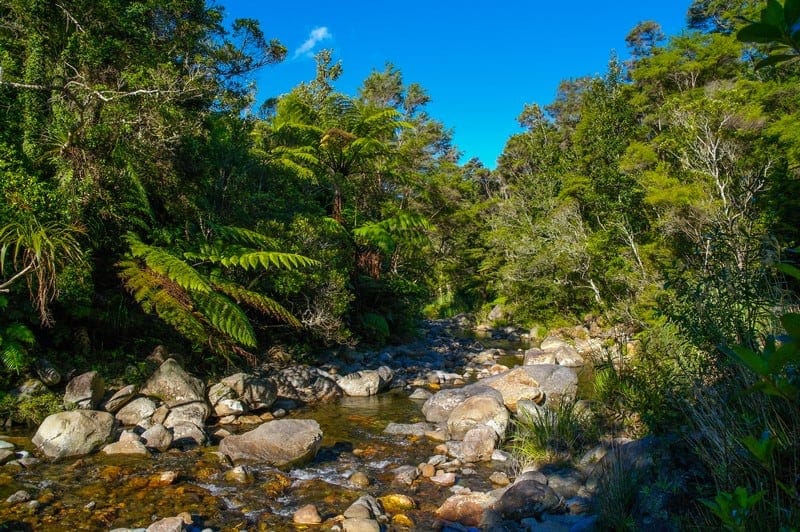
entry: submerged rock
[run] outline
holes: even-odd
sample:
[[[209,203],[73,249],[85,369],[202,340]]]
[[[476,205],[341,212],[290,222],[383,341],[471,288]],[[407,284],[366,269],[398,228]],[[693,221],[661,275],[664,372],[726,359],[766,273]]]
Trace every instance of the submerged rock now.
[[[290,420],[276,420],[265,423],[255,429],[240,435],[231,435],[224,438],[220,443],[219,450],[233,461],[255,461],[275,466],[279,466],[306,461],[314,457],[321,444],[322,438],[322,432],[318,423],[313,420]]]

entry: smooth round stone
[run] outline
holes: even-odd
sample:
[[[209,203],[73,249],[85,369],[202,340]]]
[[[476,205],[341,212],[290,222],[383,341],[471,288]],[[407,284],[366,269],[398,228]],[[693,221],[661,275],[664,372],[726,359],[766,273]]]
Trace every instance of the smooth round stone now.
[[[355,472],[348,479],[353,486],[360,488],[365,488],[369,486],[371,482],[368,476],[362,472]]]
[[[430,478],[431,482],[441,486],[448,487],[454,485],[456,481],[456,475],[450,472],[446,473],[442,472],[444,473],[439,473]]]
[[[510,480],[506,474],[502,472],[495,472],[490,475],[489,480],[494,484],[500,486],[505,486],[510,484]]]

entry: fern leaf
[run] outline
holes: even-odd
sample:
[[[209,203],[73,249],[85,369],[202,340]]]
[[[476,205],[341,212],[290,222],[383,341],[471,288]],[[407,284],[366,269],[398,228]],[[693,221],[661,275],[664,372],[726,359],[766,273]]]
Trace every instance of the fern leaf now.
[[[320,264],[316,260],[297,254],[266,251],[252,251],[236,255],[231,255],[219,258],[219,263],[227,267],[234,266],[239,266],[247,270],[261,268],[267,269],[270,267],[282,268],[291,270],[301,267],[314,266]]]
[[[247,347],[256,347],[257,343],[254,332],[249,320],[240,307],[224,295],[214,292],[200,293],[194,295],[194,300],[197,305],[198,309],[217,331],[231,338],[238,343]]]
[[[7,370],[18,373],[27,367],[30,361],[27,351],[18,343],[14,342],[5,342],[0,350],[0,358]]]
[[[188,291],[194,291],[204,293],[208,293],[211,289],[205,278],[192,267],[177,257],[160,248],[144,244],[130,232],[126,237],[132,256],[143,260],[147,266],[155,272],[166,277]]]
[[[240,227],[211,224],[210,225],[216,237],[227,242],[234,242],[253,247],[264,247],[272,245],[272,240],[267,236],[255,231]]]
[[[301,328],[301,324],[296,317],[278,302],[262,294],[245,289],[240,286],[233,283],[221,283],[215,283],[215,288],[223,292],[237,301],[245,304],[263,313],[288,324],[297,329]]]
[[[35,338],[31,330],[23,324],[17,323],[13,323],[5,328],[3,335],[7,338],[23,344],[33,345],[35,342]]]

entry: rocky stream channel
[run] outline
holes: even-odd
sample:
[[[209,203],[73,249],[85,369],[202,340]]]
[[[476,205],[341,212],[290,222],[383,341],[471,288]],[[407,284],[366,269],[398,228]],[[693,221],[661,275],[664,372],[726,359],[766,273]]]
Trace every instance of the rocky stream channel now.
[[[426,322],[420,341],[375,352],[334,357],[317,367],[271,364],[249,374],[236,374],[208,387],[164,352],[154,352],[161,364],[143,386],[108,391],[94,372],[71,379],[64,400],[74,408],[47,418],[33,435],[5,432],[0,442],[0,530],[145,530],[150,531],[213,530],[337,530],[345,532],[423,530],[593,530],[592,500],[605,448],[599,446],[577,466],[548,470],[525,469],[506,451],[515,416],[547,407],[562,398],[576,396],[583,358],[601,345],[597,338],[546,338],[539,347],[529,348],[515,330],[483,331],[483,338],[465,336],[463,322],[452,320]]]

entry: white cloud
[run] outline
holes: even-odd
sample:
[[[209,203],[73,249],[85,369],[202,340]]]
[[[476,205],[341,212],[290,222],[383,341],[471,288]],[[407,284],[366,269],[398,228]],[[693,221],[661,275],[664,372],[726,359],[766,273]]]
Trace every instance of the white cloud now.
[[[307,39],[295,52],[294,56],[295,58],[302,55],[307,55],[311,56],[314,48],[319,42],[326,40],[331,39],[332,35],[329,31],[327,27],[323,26],[312,29]]]

